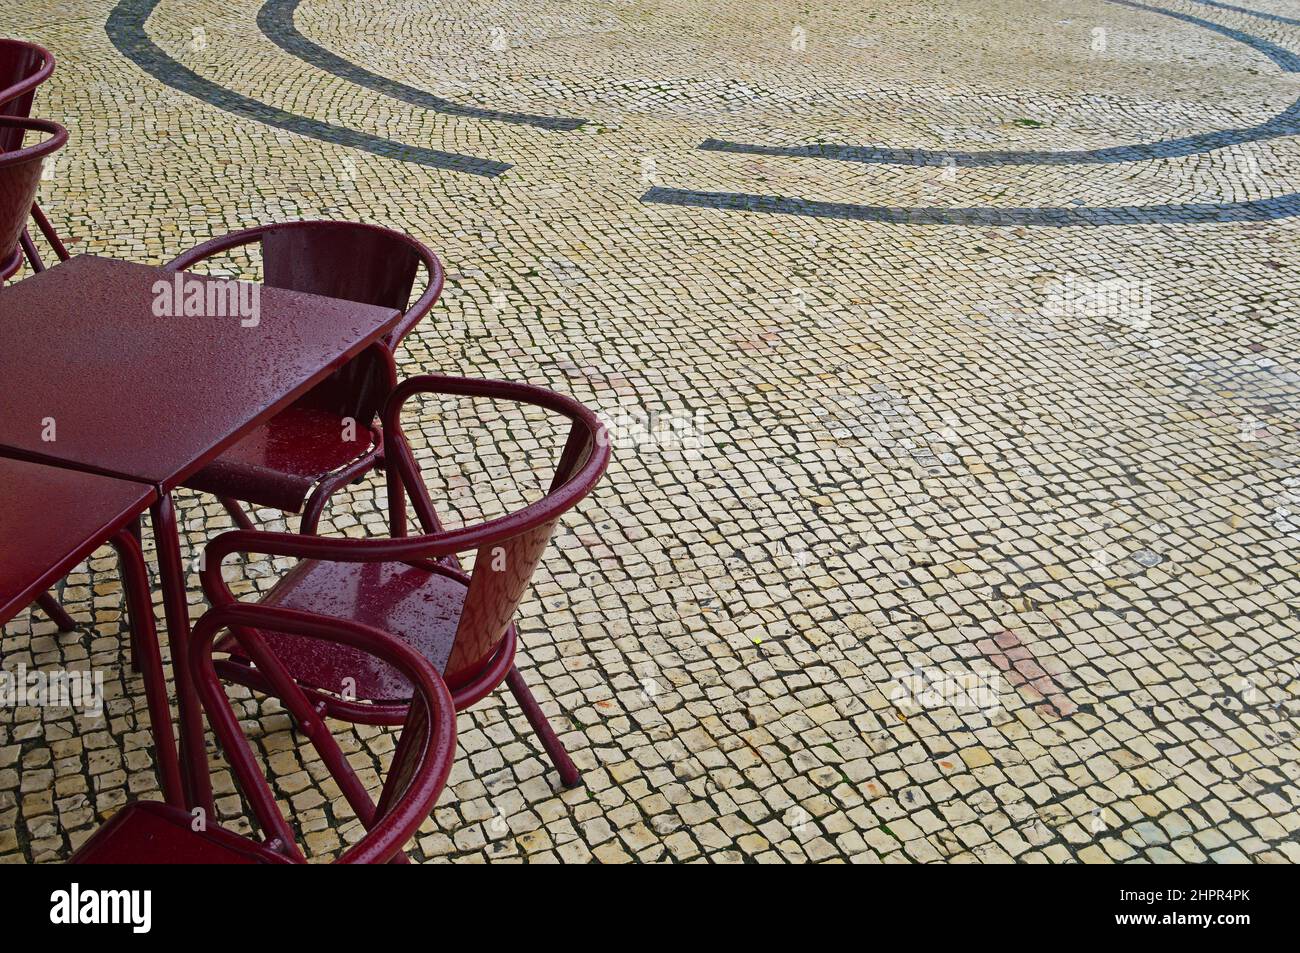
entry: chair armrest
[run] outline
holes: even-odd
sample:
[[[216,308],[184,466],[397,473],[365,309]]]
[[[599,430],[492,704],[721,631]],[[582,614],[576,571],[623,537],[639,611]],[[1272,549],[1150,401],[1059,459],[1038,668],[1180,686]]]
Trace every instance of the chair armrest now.
[[[399,421],[406,401],[415,394],[434,394],[503,400],[543,407],[569,419],[572,425],[553,480],[546,497],[522,509],[483,524],[476,528],[502,539],[559,516],[589,492],[603,474],[610,457],[609,436],[606,427],[592,411],[574,399],[534,385],[488,379],[480,379],[443,375],[420,375],[401,382],[388,397],[381,416],[385,434],[387,465],[410,493],[424,531],[434,533],[441,530]],[[390,503],[394,495],[390,479]]]
[[[397,427],[403,405],[412,395],[428,393],[455,396],[480,397],[495,400],[508,400],[518,403],[526,403],[554,411],[576,422],[584,423],[602,444],[609,444],[604,425],[594,413],[574,399],[535,385],[500,380],[431,374],[425,374],[404,379],[392,392],[385,403],[382,418],[386,426]]]
[[[183,271],[219,253],[260,240],[270,226],[262,225],[219,236],[187,250],[180,255],[165,263],[162,267],[169,271]]]
[[[465,530],[414,537],[363,539],[337,538],[262,531],[235,530],[222,533],[205,546],[200,573],[200,580],[205,593],[215,607],[229,606],[238,602],[220,573],[226,557],[234,553],[342,562],[403,562],[442,558],[464,550]]]
[[[384,863],[395,856],[429,814],[448,777],[455,754],[455,705],[449,690],[431,663],[412,647],[375,627],[291,608],[241,603],[212,609],[195,625],[190,648],[191,672],[210,722],[264,832],[280,838],[291,856],[301,857],[292,834],[256,761],[217,676],[212,657],[215,636],[225,628],[239,637],[240,631],[270,630],[300,635],[353,648],[380,659],[398,669],[412,685],[413,693],[409,712],[399,739],[377,811],[367,810],[362,816],[368,832],[338,858],[341,863]],[[330,767],[350,774],[346,788],[364,809],[369,798],[323,721],[319,720],[301,690],[289,679],[281,686],[296,697],[280,699],[311,722],[301,727]]]
[[[426,533],[414,536],[396,535],[386,539],[346,539],[275,532],[235,530],[220,534],[206,546],[200,577],[203,589],[214,606],[227,606],[237,601],[220,571],[225,557],[237,553],[344,562],[419,562],[440,559],[504,542],[558,518],[591,490],[605,469],[610,455],[608,433],[596,415],[575,400],[535,386],[499,381],[432,375],[407,379],[392,392],[384,408],[384,436],[390,503],[406,488]],[[520,509],[482,523],[453,530],[441,530],[399,422],[403,403],[417,392],[506,399],[548,408],[574,421],[558,465],[555,480],[546,496]]]

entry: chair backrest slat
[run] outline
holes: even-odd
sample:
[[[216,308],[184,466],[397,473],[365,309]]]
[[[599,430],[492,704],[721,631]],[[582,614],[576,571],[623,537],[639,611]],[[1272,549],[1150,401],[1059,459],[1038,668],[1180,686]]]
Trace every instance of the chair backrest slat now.
[[[496,651],[526,591],[552,534],[556,521],[552,520],[510,539],[478,550],[470,583],[444,676],[449,684],[455,687],[478,674]]]
[[[264,282],[269,286],[315,294],[404,311],[407,307],[420,260],[413,247],[398,234],[344,222],[319,222],[308,228],[298,227],[270,228],[262,236]]]

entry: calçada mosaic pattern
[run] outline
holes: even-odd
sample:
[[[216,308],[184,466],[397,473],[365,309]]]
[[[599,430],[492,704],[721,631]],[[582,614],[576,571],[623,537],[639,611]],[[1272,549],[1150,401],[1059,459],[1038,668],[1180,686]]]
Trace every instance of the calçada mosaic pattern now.
[[[528,380],[571,393],[606,416],[617,440],[608,479],[564,524],[521,611],[522,669],[585,775],[585,788],[563,793],[520,712],[504,694],[460,716],[460,762],[412,854],[425,861],[1297,862],[1300,470],[1296,255],[1300,184],[1300,5],[1291,0],[855,1],[847,9],[765,0],[709,2],[509,0],[455,7],[426,0],[0,0],[9,33],[47,45],[60,60],[40,110],[73,133],[41,189],[41,203],[74,249],[158,263],[213,235],[264,220],[338,216],[393,225],[432,245],[448,267],[443,301],[399,353],[402,373],[441,371]],[[127,800],[156,793],[142,693],[126,662],[122,595],[111,550],[75,570],[59,593],[82,630],[61,635],[39,614],[4,627],[4,668],[103,672],[104,708],[0,705],[0,861],[57,862]],[[467,520],[500,511],[540,489],[521,471],[518,498],[482,496],[483,473],[535,445],[522,419],[450,415],[431,402],[411,432],[446,508]],[[248,728],[315,858],[328,859],[360,831],[282,712],[244,697]],[[360,537],[385,531],[383,489],[377,477],[336,498],[321,531]],[[178,499],[189,557],[230,521],[211,498]],[[391,730],[353,728],[347,750],[377,776],[392,750]],[[244,592],[268,588],[284,561],[256,560],[230,571]],[[246,830],[240,802],[214,748],[223,819]]]

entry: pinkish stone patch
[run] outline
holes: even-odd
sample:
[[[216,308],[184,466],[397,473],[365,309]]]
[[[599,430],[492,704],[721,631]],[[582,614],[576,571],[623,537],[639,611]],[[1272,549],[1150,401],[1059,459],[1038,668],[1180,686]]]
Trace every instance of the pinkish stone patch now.
[[[1004,675],[1008,682],[1047,718],[1069,718],[1078,712],[1078,706],[1069,698],[1066,690],[1011,630],[1004,630],[996,636],[977,642],[977,647]]]

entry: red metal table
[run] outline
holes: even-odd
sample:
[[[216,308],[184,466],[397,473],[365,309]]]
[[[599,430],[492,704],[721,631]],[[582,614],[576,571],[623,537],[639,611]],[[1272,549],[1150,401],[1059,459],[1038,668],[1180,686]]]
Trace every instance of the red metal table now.
[[[164,298],[173,297],[177,272],[93,256],[80,256],[0,290],[0,392],[6,405],[0,424],[0,443],[10,454],[50,464],[148,483],[159,493],[151,507],[180,717],[182,763],[203,755],[203,723],[188,671],[188,615],[183,568],[171,492],[185,479],[389,332],[401,318],[399,311],[258,285],[256,323],[249,315],[169,316]],[[206,772],[185,772],[189,804],[211,808]],[[186,274],[185,299],[193,286],[222,280]],[[197,299],[222,301],[201,291]]]
[[[169,804],[183,804],[183,789],[149,591],[149,583],[138,541],[129,528],[157,499],[157,490],[149,485],[0,456],[0,615],[1,626],[106,541],[118,551],[128,600],[136,661],[143,674],[163,793]]]

